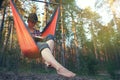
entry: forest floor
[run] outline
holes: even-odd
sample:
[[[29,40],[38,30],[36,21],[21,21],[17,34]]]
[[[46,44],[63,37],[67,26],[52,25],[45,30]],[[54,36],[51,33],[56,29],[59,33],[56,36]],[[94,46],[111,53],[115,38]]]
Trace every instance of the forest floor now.
[[[73,78],[68,78],[52,73],[53,74],[48,73],[50,74],[45,73],[43,74],[29,73],[21,73],[7,72],[1,72],[0,75],[0,80],[89,80],[91,79],[83,78],[77,76]]]
[[[42,74],[38,73],[40,74],[34,73],[17,73],[9,71],[10,72],[0,72],[0,80],[113,80],[109,78],[110,79],[106,78],[103,78],[105,79],[101,78],[90,77],[84,76],[79,76],[77,75],[76,77],[72,78],[68,78],[58,75],[54,73],[50,74],[51,73],[47,74],[49,73],[40,73]]]

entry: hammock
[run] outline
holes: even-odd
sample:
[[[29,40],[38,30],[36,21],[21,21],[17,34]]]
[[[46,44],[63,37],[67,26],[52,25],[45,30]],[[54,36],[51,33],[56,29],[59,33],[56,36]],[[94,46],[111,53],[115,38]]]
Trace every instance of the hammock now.
[[[12,1],[14,0],[10,0],[10,4],[12,11],[13,16],[15,25],[15,27],[17,34],[18,40],[22,53],[25,57],[32,58],[36,58],[40,56],[40,49],[39,51],[38,47],[35,42],[28,30],[26,26],[21,17],[21,16],[17,10],[17,9],[14,2]],[[52,16],[50,21],[49,21],[47,25],[44,29],[42,33],[43,38],[44,37],[48,35],[48,34],[55,35],[55,31],[58,17],[59,13],[59,7],[58,7]]]

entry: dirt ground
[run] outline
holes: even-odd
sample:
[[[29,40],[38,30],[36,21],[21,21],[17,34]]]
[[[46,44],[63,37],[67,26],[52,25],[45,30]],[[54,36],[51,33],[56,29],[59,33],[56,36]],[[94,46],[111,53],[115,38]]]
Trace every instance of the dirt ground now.
[[[68,78],[55,74],[51,73],[53,74],[48,74],[44,73],[46,74],[42,74],[28,73],[30,74],[26,73],[28,74],[24,73],[20,73],[8,72],[0,72],[0,80],[87,80],[89,79],[82,77],[84,78],[78,77],[80,76],[77,76],[73,78]],[[88,80],[92,80],[94,79],[90,79]]]

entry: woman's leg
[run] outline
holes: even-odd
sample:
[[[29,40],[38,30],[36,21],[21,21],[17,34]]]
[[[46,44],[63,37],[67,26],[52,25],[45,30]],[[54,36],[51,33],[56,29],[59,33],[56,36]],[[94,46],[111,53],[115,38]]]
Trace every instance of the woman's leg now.
[[[51,39],[51,40],[46,41],[46,42],[48,45],[52,53],[53,53],[54,47],[54,40]]]
[[[48,35],[46,38],[46,42],[48,45],[52,53],[53,53],[54,47],[54,36],[52,35]]]
[[[46,38],[46,42],[48,45],[51,51],[52,54],[54,50],[54,36],[52,35],[48,35]],[[46,60],[45,63],[47,66],[51,66],[50,65]]]
[[[58,74],[62,75],[66,77],[74,77],[75,75],[76,74],[68,70],[64,67],[57,61],[56,60],[52,54],[53,53],[54,45],[54,37],[51,35],[49,35],[46,40],[46,43],[41,44],[43,43],[37,43],[41,51],[42,58],[45,60],[45,64],[48,65],[50,65],[56,69]]]
[[[74,77],[75,75],[76,74],[70,71],[64,67],[58,62],[56,60],[52,54],[50,49],[48,48],[46,48],[42,50],[41,53],[42,56],[45,61],[46,61],[53,67],[57,70],[57,73],[66,77]]]

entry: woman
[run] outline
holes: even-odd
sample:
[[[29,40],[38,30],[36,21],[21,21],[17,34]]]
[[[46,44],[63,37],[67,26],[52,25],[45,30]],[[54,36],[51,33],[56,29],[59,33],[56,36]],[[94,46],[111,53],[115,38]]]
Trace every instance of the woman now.
[[[55,36],[49,35],[45,38],[41,37],[41,39],[44,39],[42,40],[46,42],[39,42],[35,40],[37,45],[38,46],[43,59],[45,60],[45,63],[48,67],[49,65],[55,68],[58,74],[59,74],[66,77],[74,77],[76,74],[70,71],[64,67],[57,61],[56,60],[52,54],[53,53],[54,45],[54,37]],[[36,14],[37,13],[31,13],[28,18],[28,22],[27,20],[28,24],[28,27],[31,33],[33,38],[35,39],[36,36],[40,36],[41,35],[40,31],[39,31],[34,28],[38,20],[38,18]]]

